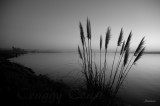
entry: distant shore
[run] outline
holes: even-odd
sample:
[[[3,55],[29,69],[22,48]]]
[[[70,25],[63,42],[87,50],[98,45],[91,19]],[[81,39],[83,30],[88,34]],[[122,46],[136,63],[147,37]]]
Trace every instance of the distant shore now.
[[[6,48],[4,49],[1,48],[0,51],[0,57],[5,57],[7,59],[8,58],[19,57],[17,56],[29,53],[77,53],[77,51],[75,50],[67,50],[69,51],[65,50],[66,51],[58,50],[60,51],[56,50],[30,50],[17,48],[7,49]],[[160,54],[160,51],[145,51],[144,54]],[[99,51],[95,50],[93,51],[96,53],[101,53]],[[113,51],[107,51],[110,53],[116,53]],[[103,54],[105,51],[102,51]],[[131,51],[131,53],[135,53],[133,52]],[[117,53],[119,53],[118,51]]]

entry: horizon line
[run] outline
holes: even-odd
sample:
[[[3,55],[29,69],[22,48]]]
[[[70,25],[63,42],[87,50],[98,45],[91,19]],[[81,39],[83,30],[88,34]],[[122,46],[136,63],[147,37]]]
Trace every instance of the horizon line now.
[[[62,50],[58,50],[54,49],[56,50],[48,49],[27,49],[19,48],[27,51],[43,52],[54,52],[52,53],[59,52],[78,52],[78,50],[72,49],[66,49],[64,50],[60,49]],[[143,53],[160,53],[160,51],[159,50],[155,51],[157,50],[150,51],[148,50]],[[0,50],[10,50],[13,48],[0,48]],[[115,53],[115,50],[108,50],[108,52],[113,53]],[[100,51],[96,49],[96,50],[93,51],[95,52],[100,52]],[[133,53],[135,51],[133,50],[132,49],[130,53]],[[104,51],[106,50],[102,50],[102,53],[106,52]],[[120,51],[117,51],[118,54]]]

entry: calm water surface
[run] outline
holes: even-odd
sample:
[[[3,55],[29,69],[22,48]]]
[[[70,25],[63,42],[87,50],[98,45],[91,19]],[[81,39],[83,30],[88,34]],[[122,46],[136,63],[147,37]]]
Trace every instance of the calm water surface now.
[[[160,54],[145,54],[138,62],[136,66],[133,66],[124,83],[120,90],[119,95],[126,101],[132,104],[134,104],[138,106],[144,105],[149,106],[160,106]],[[28,67],[32,68],[35,72],[37,74],[44,74],[55,80],[59,80],[62,79],[66,82],[68,83],[77,84],[82,80],[81,65],[81,61],[77,53],[40,53],[36,54],[28,54],[12,59],[12,61],[20,63]],[[113,53],[109,53],[107,59],[110,67],[112,62],[108,61],[113,61]],[[97,52],[94,56],[94,60],[98,63],[99,63],[99,55]],[[104,59],[104,55],[102,55],[102,62]]]

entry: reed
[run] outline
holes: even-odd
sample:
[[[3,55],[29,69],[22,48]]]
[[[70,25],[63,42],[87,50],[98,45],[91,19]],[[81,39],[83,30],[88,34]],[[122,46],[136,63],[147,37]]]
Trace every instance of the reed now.
[[[97,63],[93,59],[92,53],[93,54],[92,50],[93,50],[92,46],[91,27],[90,21],[87,17],[86,32],[87,30],[86,37],[84,34],[83,27],[81,23],[79,24],[80,32],[80,36],[82,44],[82,50],[78,45],[78,50],[79,56],[82,62],[83,67],[83,73],[85,78],[86,90],[86,95],[89,96],[96,98],[103,97],[104,99],[116,96],[120,88],[127,76],[133,65],[135,65],[137,62],[142,56],[144,52],[145,48],[143,47],[145,42],[144,39],[146,37],[143,37],[133,55],[130,60],[130,46],[132,35],[132,31],[130,32],[125,44],[125,39],[123,42],[123,29],[122,27],[117,41],[117,45],[116,49],[112,63],[111,69],[106,68],[107,64],[107,59],[108,47],[111,36],[111,30],[109,26],[107,29],[107,30],[105,38],[105,47],[104,45],[105,54],[104,65],[102,65],[102,48],[103,50],[102,41],[103,43],[102,35],[100,35],[99,49],[100,51],[100,64],[99,69]],[[118,51],[120,51],[118,61],[116,64],[116,56]],[[109,72],[107,76],[106,70],[107,71]],[[120,50],[118,49],[119,47],[120,49]],[[133,60],[134,58],[134,62]]]
[[[117,51],[118,47],[122,45],[121,44],[123,39],[123,28],[121,28],[120,34],[117,42],[117,46],[116,51],[114,56],[113,65],[112,63],[112,68],[111,73],[113,70],[113,68],[114,64]],[[113,86],[113,85],[115,81],[115,80],[118,70],[116,70],[114,75],[113,80],[111,86]],[[117,65],[119,64],[118,62]],[[120,57],[120,56],[119,55],[119,57]],[[111,77],[112,77],[112,76],[111,75]]]
[[[104,82],[103,80],[105,86],[106,81],[104,80],[106,79],[105,76],[106,76],[105,71],[107,70],[106,65],[107,67],[107,60],[106,62],[107,56],[107,52],[108,46],[111,36],[111,30],[109,26],[107,29],[105,41],[105,55],[104,68],[103,73],[104,79],[103,77]],[[107,86],[109,83],[110,82],[107,82]]]
[[[138,54],[142,49],[145,41],[144,42],[145,37],[143,37],[138,46],[134,54],[134,56],[137,56]]]
[[[111,36],[111,30],[109,26],[107,29],[105,40],[105,56],[104,67],[106,71],[107,61],[106,62],[107,59],[107,52],[108,46]]]
[[[102,43],[102,34],[100,37],[100,71],[101,69],[101,55]]]
[[[109,26],[106,33],[105,44],[105,64],[106,62],[106,58],[108,46],[111,36],[111,30]]]

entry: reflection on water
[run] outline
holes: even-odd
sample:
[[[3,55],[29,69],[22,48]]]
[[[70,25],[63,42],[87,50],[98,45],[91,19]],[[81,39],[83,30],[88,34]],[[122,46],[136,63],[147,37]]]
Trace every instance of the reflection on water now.
[[[149,105],[153,106],[160,103],[160,55],[158,54],[145,54],[138,62],[136,66],[133,66],[133,67],[127,77],[119,93],[123,99],[130,103],[138,105]],[[20,63],[24,65],[33,69],[38,74],[45,74],[54,79],[54,80],[58,79],[62,79],[67,82],[71,82],[77,84],[78,81],[79,83],[79,79],[82,79],[81,66],[81,62],[77,53],[41,53],[39,54],[28,54],[12,59],[12,61]],[[110,67],[113,60],[113,54],[109,53],[107,59]],[[97,52],[94,56],[94,61],[95,59],[98,64],[99,62],[99,55]],[[104,55],[102,55],[102,62],[104,59]]]

